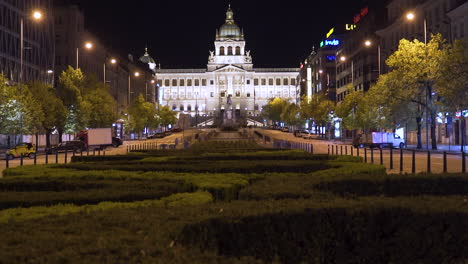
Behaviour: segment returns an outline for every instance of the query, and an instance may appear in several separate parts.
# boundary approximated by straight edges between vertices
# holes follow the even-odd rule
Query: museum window
[[[180,86],[185,86],[185,81],[186,80],[182,79],[180,81]]]
[[[195,86],[200,86],[200,80],[199,79],[195,79]]]
[[[251,94],[249,93],[247,93],[247,97],[251,97]]]
[[[172,86],[177,86],[177,79],[173,79],[172,82]]]
[[[223,97],[223,99],[226,95],[226,92],[222,91],[224,92],[221,92],[221,97]]]
[[[288,78],[284,78],[283,83],[283,85],[287,86],[288,84],[289,86],[289,82]]]
[[[210,95],[212,97],[214,97],[214,92],[211,92]]]
[[[291,78],[291,85],[295,86],[296,84],[296,79],[295,78]]]
[[[180,111],[184,111],[184,105],[180,105]]]
[[[241,49],[238,45],[236,48],[236,55],[241,55]]]
[[[236,97],[240,97],[241,95],[240,91],[236,91]]]
[[[232,47],[228,47],[228,55],[233,55],[233,48]]]
[[[281,79],[277,78],[276,81],[276,86],[280,86],[281,84]]]
[[[257,86],[259,85],[259,79],[254,79],[254,85]]]
[[[220,55],[225,55],[225,47],[221,46],[223,47],[220,47]]]
[[[192,106],[189,104],[187,107],[187,111],[190,111],[188,112],[192,111]]]
[[[170,86],[170,80],[168,79],[165,80],[165,85],[166,87]]]
[[[206,86],[207,84],[207,80],[206,79],[202,79],[202,86]]]
[[[269,79],[269,86],[273,86],[274,84],[274,79]]]
[[[246,80],[246,84],[249,85],[251,84],[251,81],[250,80]]]
[[[188,79],[187,82],[187,86],[192,86],[192,79]]]
[[[266,84],[266,79],[262,79],[261,81],[261,85],[265,86]]]
[[[172,106],[172,110],[175,111],[177,110],[177,106],[175,104]]]
[[[210,85],[214,85],[214,80],[210,80]]]

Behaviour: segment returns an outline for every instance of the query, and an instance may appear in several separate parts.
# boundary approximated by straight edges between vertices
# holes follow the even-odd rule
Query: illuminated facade
[[[52,0],[18,0],[14,1],[8,0],[0,0],[0,73],[5,75],[9,79],[15,82],[20,81],[21,63],[21,20],[23,20],[24,53],[22,81],[26,82],[28,81],[39,80],[51,82],[52,78],[49,71],[53,70],[54,48],[54,31],[52,5]],[[31,16],[33,10],[40,10],[44,17],[39,21],[34,21]]]
[[[296,79],[299,72],[299,68],[254,68],[251,54],[247,49],[243,31],[235,24],[233,11],[229,8],[226,14],[226,23],[217,31],[215,43],[215,51],[210,51],[207,69],[156,69],[156,77],[160,87],[159,100],[160,104],[167,105],[175,111],[186,114],[195,115],[219,116],[230,110],[238,117],[245,117],[258,115],[271,98],[279,97],[294,101],[296,97]]]

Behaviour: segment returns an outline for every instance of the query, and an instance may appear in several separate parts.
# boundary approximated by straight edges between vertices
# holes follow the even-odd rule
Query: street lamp
[[[76,69],[80,68],[79,67],[79,48],[76,48]],[[84,47],[85,49],[90,50],[93,48],[93,44],[90,42],[85,42]]]
[[[131,101],[131,74],[129,71],[128,80],[128,105],[130,105]],[[140,73],[139,72],[135,72],[133,75],[136,77],[139,77],[140,75]]]
[[[103,76],[103,80],[104,84],[108,83],[106,81],[106,62],[104,62],[103,69],[104,67]],[[111,58],[113,59],[110,59],[110,63],[114,65],[118,62],[117,61],[115,58]]]
[[[378,48],[378,71],[379,77],[380,79],[381,71],[381,47],[379,43]],[[365,46],[369,48],[370,47],[371,47],[373,43],[372,42],[371,40],[366,40],[364,43]]]
[[[428,134],[429,126],[429,122],[428,124],[429,118],[429,110],[428,105],[429,101],[432,102],[431,94],[430,88],[427,82],[425,82],[425,86],[426,94],[425,98],[426,110],[426,147],[428,151],[429,149],[429,132]],[[424,36],[424,41],[426,53],[426,59],[427,57],[427,20],[425,16],[423,20]],[[409,22],[414,20],[416,16],[413,12],[409,12],[408,14],[407,12],[406,18]]]

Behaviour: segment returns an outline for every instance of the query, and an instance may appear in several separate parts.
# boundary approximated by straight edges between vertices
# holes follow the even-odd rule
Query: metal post
[[[66,150],[65,153],[65,158],[64,163],[67,164],[68,154],[68,150]]]
[[[340,155],[343,155],[343,146],[341,144],[340,148],[340,152],[341,150]]]
[[[355,149],[357,149],[357,156],[360,157],[360,151],[359,146]]]
[[[89,147],[87,150],[87,156],[89,156]]]
[[[6,168],[9,168],[9,155],[6,155]]]
[[[351,156],[354,156],[354,147],[353,146],[349,147],[351,148]]]
[[[46,152],[45,156],[46,154],[45,159],[45,163],[47,166],[48,162],[48,153],[46,150]]]
[[[23,166],[24,158],[22,153],[20,156],[20,166]]]
[[[427,153],[427,173],[431,173],[431,153],[429,150]]]
[[[55,160],[56,162],[57,165],[59,161],[58,154],[59,154],[57,150],[55,154],[56,154]]]
[[[394,148],[390,147],[390,168],[391,170],[394,169],[393,156],[393,149]]]
[[[367,148],[364,148],[364,149],[365,162],[366,164],[368,160],[367,157]]]
[[[373,148],[369,149],[371,150],[371,162],[373,165],[374,161],[374,152]]]
[[[328,155],[330,155],[330,145],[328,143]]]
[[[98,156],[101,156],[101,149],[98,149]]]
[[[93,156],[95,156],[95,149],[93,149]]]
[[[379,148],[380,156],[380,165],[383,165],[383,152],[382,148]]]
[[[462,152],[462,173],[466,173],[466,153],[464,152]]]
[[[415,174],[416,172],[416,163],[415,154],[415,150],[413,150],[412,153],[412,173]]]
[[[37,165],[37,149],[36,152],[34,155],[34,165]]]
[[[311,146],[311,154],[314,154],[314,145],[313,144],[309,145]]]
[[[447,152],[444,151],[443,154],[443,172],[446,173],[447,173]]]
[[[403,158],[403,148],[400,148],[400,173],[402,173],[404,169]]]
[[[346,145],[345,148],[345,155],[348,155],[348,149]]]

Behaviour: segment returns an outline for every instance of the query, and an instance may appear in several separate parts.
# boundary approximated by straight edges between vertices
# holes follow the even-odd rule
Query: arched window
[[[225,55],[225,47],[221,46],[223,47],[220,47],[220,55]]]
[[[237,96],[235,97],[240,97],[241,95],[240,91],[236,91],[235,95]]]
[[[177,106],[175,104],[172,106],[172,110],[175,111],[177,110]]]
[[[228,47],[228,55],[233,55],[233,48],[232,47]]]
[[[241,55],[241,49],[238,45],[236,48],[236,55]]]
[[[180,111],[184,111],[184,105],[180,105]]]
[[[192,106],[189,104],[187,107],[187,111],[192,111]]]

